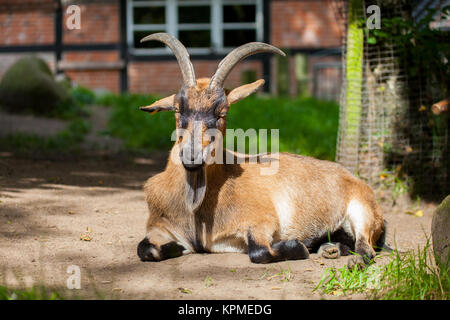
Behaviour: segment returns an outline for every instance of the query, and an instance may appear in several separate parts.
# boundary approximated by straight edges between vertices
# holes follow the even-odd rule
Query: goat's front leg
[[[248,234],[248,252],[250,259],[253,263],[268,263],[287,260],[294,260],[307,259],[309,256],[309,252],[304,244],[296,239],[291,240],[281,241],[271,244],[266,235],[260,233],[249,231]]]
[[[155,227],[149,229],[147,235],[139,244],[137,248],[137,253],[141,261],[159,261],[172,258],[178,257],[182,255],[187,252],[186,248],[182,245],[167,232],[165,230]]]

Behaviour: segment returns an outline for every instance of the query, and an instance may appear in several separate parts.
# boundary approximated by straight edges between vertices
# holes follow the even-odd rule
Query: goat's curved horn
[[[222,87],[224,82],[228,75],[232,70],[237,63],[247,57],[254,54],[264,52],[275,53],[280,55],[285,56],[284,52],[277,48],[271,45],[265,43],[257,42],[252,42],[243,45],[231,51],[219,64],[218,68],[216,72],[211,79],[209,86],[212,88],[217,87]]]
[[[167,45],[171,50],[174,54],[177,60],[182,72],[183,80],[184,85],[188,87],[192,87],[196,85],[194,69],[190,60],[188,52],[182,43],[177,39],[171,35],[166,33],[156,33],[149,35],[140,40],[141,43],[147,41],[155,40],[163,43]]]

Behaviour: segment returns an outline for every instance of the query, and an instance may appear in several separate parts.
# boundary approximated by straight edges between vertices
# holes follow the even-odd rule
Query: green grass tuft
[[[362,270],[355,269],[351,271],[345,267],[339,269],[333,268],[327,268],[315,289],[320,290],[326,294],[337,295],[345,295],[359,293],[364,293],[369,299],[392,300],[450,300],[450,282],[449,269],[448,265],[436,264],[435,260],[428,241],[424,248],[420,248],[401,253],[396,250],[390,254],[388,263],[381,265],[373,264]]]
[[[55,291],[53,291],[42,286],[38,287],[33,287],[29,289],[12,289],[4,286],[0,286],[0,300],[64,300],[63,295]]]
[[[71,121],[67,129],[51,137],[44,137],[33,134],[20,133],[10,134],[0,138],[0,150],[14,151],[15,155],[35,155],[33,156],[45,155],[55,153],[78,153],[81,149],[80,145],[84,140],[85,135],[90,131],[90,124],[85,120],[78,118]]]

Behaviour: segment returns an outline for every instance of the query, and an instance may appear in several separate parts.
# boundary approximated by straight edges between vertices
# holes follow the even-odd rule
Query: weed
[[[339,269],[333,268],[327,268],[324,273],[315,290],[321,289],[326,294],[340,295],[345,294],[363,293],[369,298],[373,299],[392,300],[426,300],[439,299],[446,300],[450,299],[450,280],[448,264],[444,265],[436,262],[430,248],[430,242],[428,238],[427,244],[422,249],[412,250],[402,253],[395,249],[389,256],[389,261],[383,265],[371,265],[362,270],[357,269],[351,270],[345,267]]]

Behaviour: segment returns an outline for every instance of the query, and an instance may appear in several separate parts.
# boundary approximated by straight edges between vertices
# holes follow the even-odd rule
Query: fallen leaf
[[[427,108],[423,105],[419,108],[419,112],[422,112],[427,110]]]
[[[86,232],[91,233],[92,233],[92,229],[89,227],[87,227],[86,230]]]
[[[68,211],[68,214],[73,215],[71,214],[75,214],[76,213],[72,211]]]
[[[417,210],[419,211],[416,211],[414,215],[417,217],[422,217],[423,215],[423,211],[421,210]]]
[[[91,241],[92,239],[92,237],[91,236],[87,234],[84,234],[80,236],[80,240],[87,241]]]
[[[389,175],[385,173],[381,173],[380,175],[380,179],[383,180],[389,176]]]
[[[321,261],[317,259],[313,259],[313,261],[314,261],[320,264],[320,265],[324,265],[324,262]]]
[[[209,277],[206,277],[204,282],[205,286],[205,287],[209,287],[213,284],[213,280],[212,278],[208,276]]]
[[[273,287],[270,289],[275,290],[280,290],[283,288],[277,287]]]
[[[192,292],[188,289],[180,287],[179,286],[178,290],[183,293],[187,294],[191,294]]]

